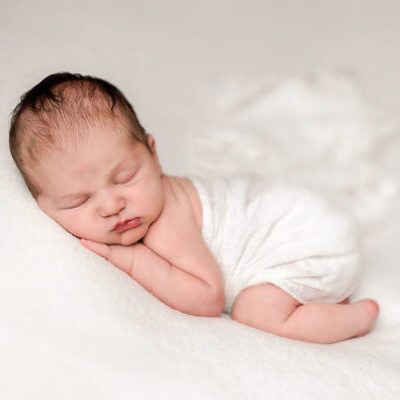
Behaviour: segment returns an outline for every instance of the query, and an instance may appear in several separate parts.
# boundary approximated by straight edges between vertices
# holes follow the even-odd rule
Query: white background
[[[181,171],[181,162],[170,151],[179,148],[175,134],[184,128],[185,121],[170,104],[196,104],[205,85],[211,86],[229,77],[271,77],[283,80],[290,76],[302,74],[325,68],[336,68],[353,71],[368,99],[388,111],[393,118],[398,118],[400,105],[400,55],[398,47],[400,40],[400,3],[395,0],[347,0],[259,1],[255,0],[157,1],[106,1],[74,0],[66,2],[45,0],[28,1],[0,0],[0,85],[2,89],[1,108],[8,113],[16,103],[19,95],[48,74],[58,71],[66,71],[97,75],[113,82],[125,92],[136,108],[145,126],[157,136],[163,161],[169,171],[173,173]],[[2,120],[2,129],[7,129],[6,121]]]

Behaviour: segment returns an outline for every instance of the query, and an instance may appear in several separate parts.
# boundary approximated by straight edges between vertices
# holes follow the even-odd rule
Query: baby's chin
[[[144,235],[142,237],[135,239],[129,239],[121,238],[120,242],[117,244],[128,246],[133,245],[141,241]]]
[[[147,226],[143,224],[143,225],[135,229],[126,231],[120,234],[117,234],[117,236],[112,238],[111,242],[106,244],[115,244],[124,245],[126,246],[133,245],[139,242],[144,238],[148,231]]]

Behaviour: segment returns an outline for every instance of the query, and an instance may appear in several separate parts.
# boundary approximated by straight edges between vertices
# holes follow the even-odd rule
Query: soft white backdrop
[[[2,109],[8,110],[14,105],[20,93],[47,74],[62,70],[98,75],[113,81],[129,95],[147,127],[158,135],[165,162],[172,172],[180,171],[181,162],[175,157],[168,157],[168,145],[185,122],[174,111],[174,104],[193,103],[201,97],[202,88],[230,77],[275,77],[280,79],[327,67],[336,67],[356,70],[368,98],[388,110],[397,119],[400,107],[400,81],[398,75],[400,68],[400,56],[397,46],[400,40],[400,4],[395,0],[376,1],[370,0],[330,1],[306,0],[298,2],[288,0],[272,1],[217,0],[213,1],[113,1],[60,1],[38,0],[33,4],[28,1],[0,0],[0,34],[1,46],[0,81],[2,90],[1,103]]]
[[[267,398],[296,399],[397,399],[400,391],[400,345],[398,241],[400,230],[400,214],[396,192],[400,174],[398,161],[400,89],[399,19],[400,3],[396,1],[225,1],[62,1],[39,0],[35,2],[0,0],[0,134],[0,397],[8,399],[98,399],[121,398],[262,399]],[[274,111],[290,110],[278,126],[281,138],[295,125],[294,138],[310,140],[322,129],[332,138],[339,131],[342,139],[331,142],[334,155],[351,154],[350,164],[333,184],[349,189],[351,205],[376,217],[364,242],[365,276],[356,297],[373,296],[381,302],[382,314],[375,331],[367,337],[330,346],[316,346],[274,337],[234,323],[225,316],[219,319],[195,318],[168,309],[107,263],[82,250],[74,240],[39,211],[22,184],[8,153],[9,114],[23,92],[48,74],[58,71],[78,72],[106,78],[121,88],[132,102],[146,128],[155,135],[165,171],[176,175],[206,170],[215,155],[230,172],[237,168],[252,171],[251,155],[256,153],[260,167],[259,139],[276,121],[265,115]],[[233,138],[237,143],[244,131],[248,133],[246,149],[235,166]],[[201,163],[201,136],[214,145]],[[317,143],[323,147],[327,141],[310,141],[309,154],[318,158]],[[228,140],[230,152],[218,153],[224,140]],[[334,178],[345,164],[341,164],[328,175]],[[293,160],[293,151],[282,165]],[[282,155],[292,147],[281,146]],[[346,126],[348,135],[337,129]]]

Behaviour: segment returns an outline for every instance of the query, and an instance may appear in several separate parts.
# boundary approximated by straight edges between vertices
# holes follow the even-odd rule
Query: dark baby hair
[[[11,154],[32,196],[36,199],[40,193],[40,186],[34,179],[32,172],[35,165],[42,159],[56,149],[61,151],[65,144],[70,143],[77,146],[85,135],[85,130],[111,123],[122,125],[123,129],[132,140],[142,142],[148,149],[147,135],[145,130],[140,123],[132,106],[121,91],[109,82],[99,78],[64,72],[49,75],[36,85],[21,96],[20,101],[12,112],[9,133],[9,145]]]

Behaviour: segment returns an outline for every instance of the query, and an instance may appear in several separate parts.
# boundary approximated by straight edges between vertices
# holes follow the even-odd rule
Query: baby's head
[[[58,73],[49,76],[23,95],[20,102],[13,111],[10,129],[10,152],[31,193],[43,211],[75,236],[106,243],[130,244],[142,239],[149,226],[159,215],[163,207],[162,172],[156,152],[154,138],[145,132],[132,107],[125,97],[116,87],[101,79],[76,74]],[[124,231],[114,229],[117,224],[135,218],[136,223],[130,224],[135,227]]]

